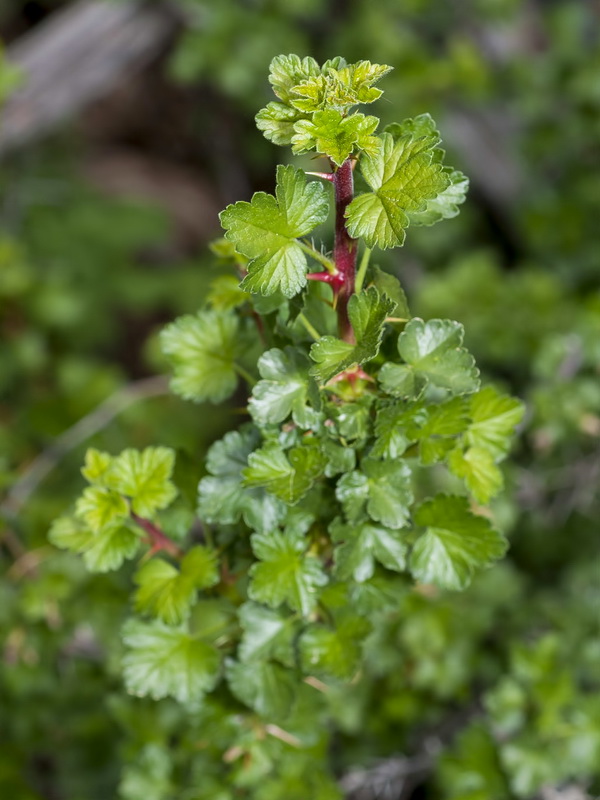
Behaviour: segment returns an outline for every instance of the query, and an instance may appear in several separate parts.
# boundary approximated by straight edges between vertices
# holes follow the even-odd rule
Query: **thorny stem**
[[[151,544],[150,554],[154,554],[160,551],[164,551],[179,559],[183,554],[183,552],[176,543],[160,530],[155,524],[131,511],[131,517],[146,533]]]
[[[336,215],[335,222],[335,240],[333,258],[337,271],[341,279],[341,285],[338,290],[334,287],[337,303],[338,325],[340,338],[351,343],[355,343],[355,339],[348,315],[348,303],[355,290],[355,284],[357,249],[357,241],[350,236],[347,230],[345,220],[345,212],[353,197],[353,163],[351,159],[347,159],[335,172],[333,182],[334,186]]]

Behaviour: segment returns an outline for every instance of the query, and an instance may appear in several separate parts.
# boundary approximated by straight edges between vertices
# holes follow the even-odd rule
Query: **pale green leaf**
[[[450,185],[433,199],[427,201],[427,208],[423,211],[409,214],[411,225],[430,226],[442,220],[456,217],[460,211],[459,206],[465,202],[470,180],[460,171],[445,167],[444,172],[448,179]]]
[[[336,165],[341,166],[356,148],[367,151],[372,155],[376,154],[380,145],[379,139],[373,135],[379,123],[378,118],[357,113],[350,116],[343,116],[340,112],[332,109],[315,112],[311,120],[300,120],[294,126],[294,134],[291,141],[293,152],[298,154],[314,150],[329,157]]]
[[[295,85],[289,100],[294,107],[307,113],[311,113],[330,108],[340,111],[344,111],[353,106],[362,103],[370,103],[381,97],[382,91],[372,86],[391,70],[389,66],[376,64],[366,61],[362,61],[347,66],[344,61],[335,65],[331,62],[323,66],[321,75],[313,76]]]
[[[410,568],[415,578],[424,583],[433,583],[443,588],[458,590],[466,588],[477,570],[490,566],[493,561],[503,556],[507,547],[507,542],[500,532],[494,529],[488,519],[471,513],[466,497],[440,495],[423,503],[417,510],[414,516],[415,524],[426,528],[426,532],[419,537],[411,553]]]
[[[220,215],[221,222],[226,231],[226,238],[234,243],[237,250],[249,258],[248,273],[242,284],[242,289],[269,296],[280,290],[287,297],[294,297],[306,284],[307,261],[297,239],[308,234],[328,217],[329,205],[328,195],[325,187],[315,181],[308,183],[304,172],[291,166],[278,166],[276,196],[260,192],[254,194],[250,202],[239,202],[226,208]]]
[[[321,68],[312,57],[301,58],[295,54],[275,56],[270,63],[269,80],[277,97],[285,103],[289,103],[292,89],[297,85],[321,74]]]
[[[105,452],[101,452],[94,448],[90,448],[86,451],[85,458],[85,464],[81,471],[83,475],[89,483],[101,486],[105,485],[106,478],[109,472],[112,463],[112,459],[111,455]]]
[[[299,121],[304,119],[305,115],[297,109],[283,103],[275,102],[269,102],[266,107],[260,110],[255,118],[257,128],[262,132],[266,139],[277,145],[290,145],[295,132],[295,126]]]
[[[231,312],[210,310],[200,312],[195,316],[189,315],[178,318],[161,332],[161,343],[162,349],[174,370],[174,376],[171,381],[172,390],[186,399],[199,402],[208,401],[218,403],[228,398],[235,390],[238,380],[234,365],[241,348],[239,324],[238,318]]]
[[[89,571],[102,573],[118,569],[125,560],[133,558],[137,554],[141,540],[138,532],[127,526],[120,524],[115,524],[104,528],[91,539],[83,554],[84,562]]]
[[[182,703],[193,707],[198,704],[206,693],[215,687],[219,679],[221,658],[215,647],[192,636],[183,629],[168,627],[159,622],[147,624],[130,619],[123,628],[123,639],[127,649],[123,662],[125,683],[129,693],[141,696],[150,696],[156,700],[170,696]]]
[[[450,453],[448,464],[450,471],[458,477],[463,479],[467,487],[476,499],[481,503],[487,504],[503,487],[503,477],[490,451],[480,447],[470,447],[464,452],[462,448],[457,448]]]
[[[133,511],[144,518],[152,517],[156,511],[166,508],[177,495],[177,490],[171,479],[175,461],[175,454],[172,449],[164,447],[148,447],[142,451],[127,449],[113,459],[109,477],[111,488],[130,499]]]
[[[129,507],[127,502],[118,491],[98,486],[91,486],[86,488],[76,504],[76,515],[85,522],[88,527],[95,533],[129,516]]]
[[[83,554],[86,566],[92,572],[105,572],[118,569],[126,559],[133,558],[136,554],[139,548],[141,540],[139,532],[118,522],[103,527],[100,532],[95,533],[79,519],[70,517],[61,517],[54,522],[49,533],[49,542],[62,549],[66,549],[76,553]]]
[[[217,311],[228,311],[237,308],[250,300],[251,295],[240,288],[239,281],[234,275],[221,275],[212,281],[206,298],[208,303]]]
[[[169,625],[178,625],[187,618],[198,589],[210,587],[219,581],[216,554],[211,549],[197,545],[185,555],[181,562],[180,569],[160,558],[154,558],[144,564],[133,578],[138,587],[135,596],[136,609],[154,614],[159,619]]]
[[[82,521],[74,517],[60,517],[53,521],[48,536],[49,540],[55,547],[77,553],[82,553],[94,542],[94,534]]]

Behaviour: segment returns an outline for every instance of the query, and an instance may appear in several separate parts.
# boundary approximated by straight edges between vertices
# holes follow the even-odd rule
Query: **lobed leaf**
[[[240,350],[238,318],[230,312],[210,310],[200,312],[195,316],[189,315],[181,317],[166,327],[161,333],[161,343],[162,349],[174,369],[174,376],[171,381],[172,390],[184,398],[198,402],[209,401],[217,404],[228,398],[234,391],[237,385],[238,379],[235,369],[235,362]]]
[[[411,471],[407,464],[402,462],[378,461],[365,458],[360,469],[343,475],[336,486],[336,497],[342,505],[349,522],[357,522],[365,512],[374,520],[394,530],[403,527],[408,523],[410,509],[413,499],[411,484]]]
[[[248,273],[241,285],[244,290],[269,296],[280,290],[285,297],[294,297],[306,284],[307,259],[296,238],[308,234],[327,218],[329,209],[328,195],[325,187],[316,182],[308,183],[304,172],[291,166],[278,166],[276,196],[260,192],[255,193],[250,202],[242,201],[227,207],[220,215],[221,222],[226,231],[226,238],[233,242],[238,251],[249,258]]]
[[[479,384],[479,374],[473,358],[462,345],[464,334],[463,326],[451,320],[432,320],[425,322],[418,318],[413,318],[398,339],[398,350],[405,364],[385,363],[378,377],[385,392],[398,397],[417,398],[421,395],[428,384],[448,390],[452,394],[460,395],[477,391]]]
[[[395,308],[394,302],[384,295],[380,297],[378,290],[373,286],[365,291],[352,296],[348,304],[348,315],[355,335],[356,345],[331,336],[323,336],[311,347],[310,356],[316,363],[310,371],[323,384],[340,372],[354,365],[359,365],[373,359],[379,352],[385,320]]]
[[[206,693],[215,688],[220,676],[221,657],[218,650],[212,645],[193,637],[186,630],[166,626],[160,622],[144,623],[131,619],[123,627],[123,640],[127,648],[123,661],[125,683],[128,691],[138,696],[150,696],[156,700],[169,696],[186,705],[197,706]]]
[[[411,135],[403,136],[395,142],[390,133],[384,133],[381,137],[381,146],[375,155],[367,155],[361,159],[361,171],[372,191],[355,197],[348,207],[346,213],[348,231],[353,238],[362,238],[370,248],[377,246],[383,249],[400,246],[404,243],[406,229],[410,223],[410,213],[427,211],[427,202],[436,198],[448,188],[449,181],[440,164],[433,160],[433,154],[440,137],[434,135],[423,136],[416,138]]]
[[[317,601],[318,589],[328,582],[320,561],[314,556],[306,552],[308,543],[302,533],[294,530],[288,530],[284,533],[276,531],[264,534],[254,534],[251,539],[253,551],[260,561],[250,568],[251,581],[248,592],[251,599],[276,608],[285,602],[294,610],[298,611],[305,616],[311,612]]]
[[[507,542],[500,532],[493,528],[488,519],[471,513],[466,498],[457,496],[440,495],[423,503],[417,510],[414,516],[415,523],[426,528],[426,532],[417,540],[411,555],[410,568],[415,578],[424,583],[433,583],[443,588],[457,590],[466,588],[477,570],[489,566],[495,560],[503,556],[507,547]]]

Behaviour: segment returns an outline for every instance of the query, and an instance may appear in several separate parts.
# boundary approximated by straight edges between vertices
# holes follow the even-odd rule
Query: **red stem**
[[[183,552],[176,543],[163,533],[154,523],[131,512],[132,519],[147,533],[149,542],[151,543],[151,555],[162,550],[177,558],[181,557]]]
[[[335,240],[333,258],[338,274],[338,286],[333,285],[337,300],[338,325],[340,338],[351,343],[355,343],[355,339],[348,315],[348,303],[355,290],[355,283],[357,248],[357,242],[349,235],[346,227],[345,214],[347,208],[353,198],[354,189],[353,184],[353,163],[351,159],[347,159],[336,171],[333,178],[336,214],[335,227]]]

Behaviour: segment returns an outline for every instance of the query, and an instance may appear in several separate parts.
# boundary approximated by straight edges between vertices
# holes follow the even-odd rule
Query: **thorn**
[[[341,287],[344,282],[341,273],[337,273],[333,274],[325,271],[324,272],[312,273],[308,273],[306,277],[310,280],[321,281],[330,284],[334,289]]]
[[[317,177],[329,181],[333,183],[334,177],[333,173],[316,172],[309,171],[304,174]]]

